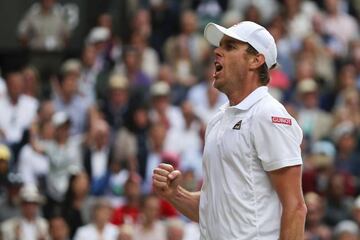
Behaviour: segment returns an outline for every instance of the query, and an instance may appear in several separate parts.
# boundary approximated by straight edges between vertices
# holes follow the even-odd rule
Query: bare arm
[[[200,192],[189,192],[179,185],[179,181],[181,177],[180,171],[174,169],[171,165],[167,164],[161,164],[154,170],[153,179],[153,183],[154,191],[160,196],[168,201],[179,211],[183,214],[190,219],[194,221],[199,222],[199,210]]]
[[[301,185],[301,166],[298,165],[284,168],[269,172],[270,180],[276,191],[278,195],[283,208],[281,220],[280,240],[304,240],[304,233],[305,221],[307,210],[303,197]]]

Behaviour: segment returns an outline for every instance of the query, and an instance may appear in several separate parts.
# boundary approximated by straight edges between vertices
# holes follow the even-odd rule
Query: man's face
[[[239,41],[230,37],[224,35],[220,43],[219,47],[215,49],[215,66],[214,81],[213,83],[214,87],[226,94],[233,90],[238,89],[242,81],[246,76],[248,69],[248,62],[246,49],[249,48],[247,44]]]

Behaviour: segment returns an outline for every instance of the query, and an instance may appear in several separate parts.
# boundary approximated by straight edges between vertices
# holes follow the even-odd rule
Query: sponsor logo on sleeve
[[[292,120],[290,118],[286,118],[273,116],[270,118],[272,119],[272,123],[279,124],[292,125]]]

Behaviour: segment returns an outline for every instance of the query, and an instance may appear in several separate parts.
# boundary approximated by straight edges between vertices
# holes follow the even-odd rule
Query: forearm
[[[175,196],[171,198],[167,199],[177,210],[187,217],[193,221],[198,222],[199,222],[199,208],[200,196],[200,192],[190,192],[186,190],[180,186],[178,186]]]
[[[303,240],[304,238],[305,219],[307,210],[305,205],[303,204],[291,209],[283,209],[283,211],[281,221],[280,240]]]

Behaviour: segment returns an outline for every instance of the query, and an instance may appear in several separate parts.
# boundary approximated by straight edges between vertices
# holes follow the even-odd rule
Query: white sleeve
[[[301,165],[302,163],[301,152],[300,145],[302,141],[302,131],[295,119],[288,114],[285,109],[277,106],[258,114],[257,114],[253,120],[252,137],[254,146],[258,157],[265,171],[271,171],[289,166]]]

